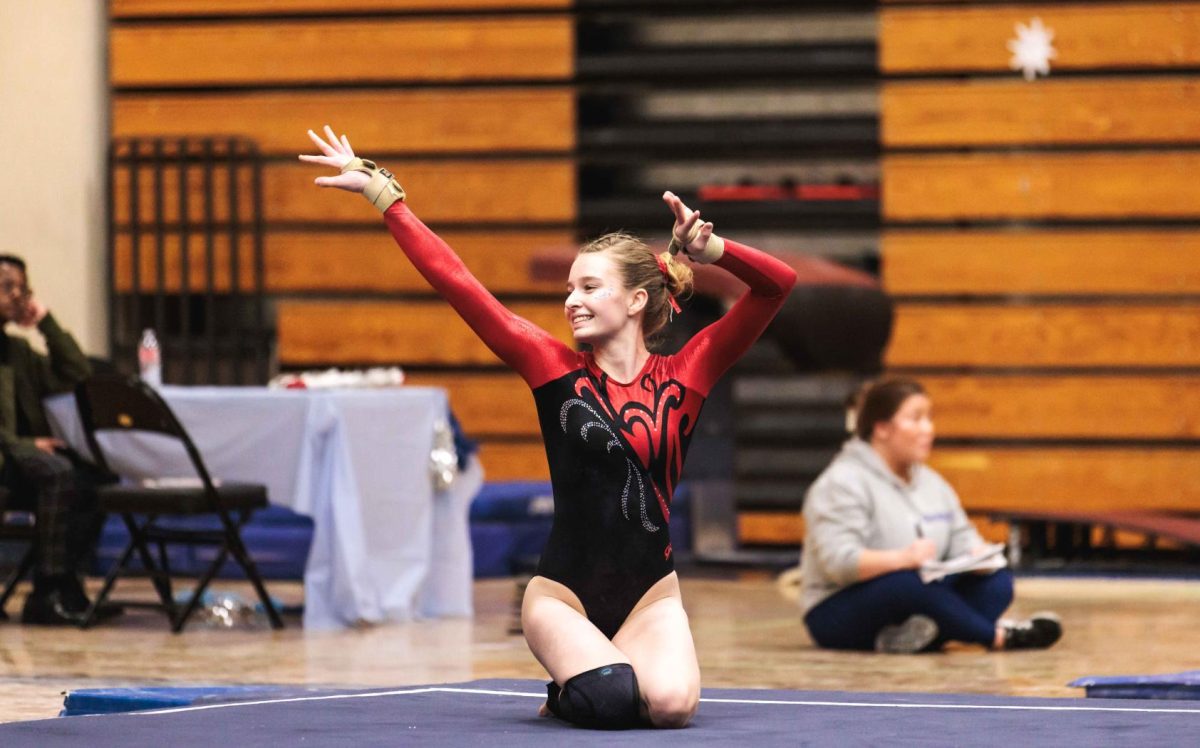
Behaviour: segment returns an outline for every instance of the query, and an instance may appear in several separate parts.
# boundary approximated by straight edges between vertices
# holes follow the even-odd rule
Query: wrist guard
[[[395,201],[404,201],[406,197],[405,192],[392,173],[385,168],[378,167],[373,161],[356,157],[350,161],[341,169],[341,173],[352,171],[360,172],[368,175],[370,179],[363,191],[364,197],[381,212],[385,212]]]
[[[686,247],[692,243],[700,233],[702,223],[698,221],[693,227],[685,241],[680,241],[673,233],[667,249],[673,256],[683,252],[691,261],[701,264],[710,264],[716,261],[724,254],[724,240],[715,234],[710,234],[706,246],[700,251],[689,251]]]

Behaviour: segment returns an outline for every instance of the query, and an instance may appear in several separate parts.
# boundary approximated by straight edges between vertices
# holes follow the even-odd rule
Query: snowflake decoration
[[[1022,71],[1025,79],[1032,82],[1039,74],[1047,77],[1050,71],[1050,60],[1057,57],[1057,51],[1053,48],[1054,31],[1045,27],[1040,18],[1034,17],[1028,27],[1018,22],[1015,27],[1016,39],[1010,40],[1006,45],[1013,54],[1009,64],[1012,69]]]

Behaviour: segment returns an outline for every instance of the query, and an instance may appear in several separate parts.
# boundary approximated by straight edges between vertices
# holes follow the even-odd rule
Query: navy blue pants
[[[922,583],[917,572],[912,570],[892,572],[842,589],[807,612],[804,621],[813,639],[821,647],[837,649],[871,650],[879,630],[887,625],[900,623],[915,614],[923,614],[933,619],[939,627],[939,637],[934,646],[953,640],[990,646],[994,643],[996,621],[1013,600],[1013,578],[1010,570],[1003,569],[987,575],[961,574],[928,584]]]

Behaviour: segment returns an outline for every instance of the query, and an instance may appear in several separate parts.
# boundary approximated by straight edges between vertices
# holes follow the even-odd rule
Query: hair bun
[[[668,293],[677,298],[685,298],[691,295],[694,285],[694,273],[691,267],[679,261],[675,256],[668,252],[663,252],[657,256],[665,268],[666,276],[665,281]]]

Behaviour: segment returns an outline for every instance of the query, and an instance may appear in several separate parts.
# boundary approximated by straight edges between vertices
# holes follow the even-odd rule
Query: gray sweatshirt
[[[855,437],[847,443],[806,494],[803,511],[806,527],[801,566],[803,586],[800,601],[804,613],[841,589],[858,582],[859,553],[864,549],[887,550],[903,549],[913,543],[918,534],[935,542],[941,560],[963,555],[984,542],[966,516],[955,491],[937,472],[925,465],[913,466],[908,484],[889,469],[881,456],[867,443]]]

